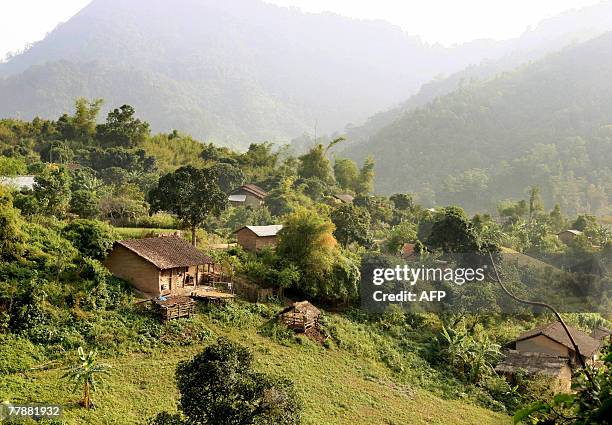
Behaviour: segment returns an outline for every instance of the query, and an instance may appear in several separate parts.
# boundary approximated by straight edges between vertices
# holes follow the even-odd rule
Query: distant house
[[[570,229],[569,230],[565,230],[557,234],[558,238],[564,243],[566,244],[570,244],[575,237],[583,234],[582,233],[582,232],[578,230]]]
[[[542,375],[557,379],[558,391],[569,391],[571,383],[571,369],[580,364],[576,351],[567,334],[559,322],[555,322],[523,333],[509,345],[511,349],[505,352],[506,358],[496,367],[496,371],[508,376],[513,374],[520,369],[532,375]],[[602,344],[601,340],[596,339],[568,325],[568,329],[577,345],[583,358],[587,364],[594,364]]]
[[[257,208],[263,205],[267,193],[263,189],[256,185],[252,184],[248,184],[240,187],[231,192],[228,198],[228,200],[232,206],[247,206],[253,208]]]
[[[282,229],[283,225],[269,225],[265,226],[246,226],[235,231],[234,233],[236,236],[238,244],[248,251],[255,252],[267,247],[276,247],[278,238],[277,234]]]
[[[343,203],[349,204],[353,202],[354,201],[354,197],[352,195],[344,193],[345,194],[338,194],[332,195],[335,197],[334,198]]]
[[[0,184],[11,187],[18,190],[28,189],[29,190],[33,190],[35,182],[35,176],[31,175],[22,175],[24,176],[6,177],[0,177]]]
[[[201,283],[214,268],[212,259],[198,250],[182,238],[175,236],[158,237],[117,241],[105,261],[105,265],[114,275],[130,282],[136,289],[150,296],[169,295],[180,295]]]
[[[570,360],[571,365],[579,364],[579,360],[572,344],[567,334],[559,322],[556,322],[522,333],[514,342],[517,351],[522,352],[536,352],[564,357]],[[586,362],[592,362],[597,359],[597,355],[601,346],[601,341],[598,340],[575,328],[567,326],[583,357]]]

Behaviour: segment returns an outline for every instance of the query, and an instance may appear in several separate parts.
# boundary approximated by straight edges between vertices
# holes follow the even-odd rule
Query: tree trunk
[[[192,244],[195,248],[197,246],[196,233],[196,227],[195,225],[191,227],[192,243]]]
[[[83,403],[85,408],[88,409],[89,409],[90,405],[90,393],[89,384],[87,381],[84,383],[83,396]]]

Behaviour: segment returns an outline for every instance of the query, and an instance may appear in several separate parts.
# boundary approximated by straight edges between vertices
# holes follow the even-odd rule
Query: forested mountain
[[[75,98],[81,96],[106,98],[108,104],[133,104],[157,130],[183,129],[203,139],[242,144],[255,140],[289,138],[317,126],[322,132],[341,128],[349,121],[358,121],[405,98],[421,84],[441,72],[454,72],[495,52],[495,43],[480,41],[451,49],[423,44],[418,38],[409,36],[399,28],[380,21],[357,21],[331,14],[305,14],[296,9],[281,8],[255,0],[234,0],[230,2],[211,0],[179,0],[171,3],[159,0],[96,0],[25,52],[0,65],[0,75],[9,78],[0,82],[0,116],[19,116],[28,119],[34,116],[53,117],[70,110]]]
[[[426,104],[437,97],[447,94],[468,83],[489,78],[506,71],[510,71],[528,62],[541,59],[548,53],[557,51],[572,44],[583,42],[612,30],[612,1],[607,1],[578,10],[572,10],[541,22],[536,28],[528,30],[520,38],[498,42],[500,50],[509,53],[497,59],[488,59],[476,64],[471,65],[451,75],[438,77],[422,85],[416,94],[393,108],[375,114],[364,123],[358,126],[348,125],[345,132],[354,144],[359,143],[365,140],[406,113]]]
[[[609,78],[612,73],[612,32],[595,39],[566,49],[545,59],[483,81],[464,85],[450,94],[440,97],[420,108],[407,112],[394,122],[377,132],[365,142],[348,148],[343,154],[360,160],[373,154],[377,162],[377,187],[383,192],[413,191],[420,194],[422,201],[432,204],[458,203],[471,209],[492,208],[501,198],[523,198],[529,186],[540,186],[546,204],[560,203],[566,211],[602,212],[606,210],[612,190],[612,89]]]
[[[153,130],[168,131],[177,127],[199,138],[237,146],[260,140],[286,140],[317,128],[320,134],[343,128],[348,122],[359,123],[374,113],[399,103],[436,75],[453,73],[487,58],[496,59],[518,50],[549,51],[577,37],[591,35],[606,24],[605,13],[580,14],[573,12],[560,23],[538,28],[517,39],[501,42],[481,40],[450,48],[425,44],[394,26],[383,22],[354,20],[331,14],[305,14],[296,9],[282,8],[255,0],[234,0],[227,2],[212,0],[179,0],[172,2],[157,0],[95,0],[75,16],[25,52],[0,65],[0,116],[18,116],[28,120],[36,115],[52,118],[70,110],[76,96],[106,98],[106,105],[131,104],[152,124]]]

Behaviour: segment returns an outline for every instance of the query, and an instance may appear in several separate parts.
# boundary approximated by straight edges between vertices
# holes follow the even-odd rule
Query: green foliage
[[[443,348],[448,356],[448,360],[449,364],[461,378],[470,383],[478,383],[486,377],[494,374],[493,363],[501,357],[500,346],[489,339],[487,335],[482,333],[475,335],[468,332],[465,328],[451,329],[443,328],[441,335]]]
[[[176,416],[171,418],[165,413],[155,418],[152,423],[161,424],[175,423],[264,424],[274,425],[279,424],[300,424],[302,406],[293,385],[290,381],[273,377],[266,374],[254,372],[252,368],[253,362],[253,355],[247,348],[226,339],[219,339],[216,343],[207,347],[190,361],[180,362],[176,372],[176,378],[180,394],[179,409],[185,417],[184,422],[177,422]]]
[[[0,176],[11,176],[22,175],[27,173],[27,167],[25,162],[19,158],[7,157],[2,156],[0,159]]]
[[[354,242],[362,246],[369,247],[372,243],[372,238],[370,232],[371,220],[369,212],[365,209],[351,204],[343,204],[331,212],[331,220],[335,226],[334,235],[339,242],[346,248],[349,244]]]
[[[0,334],[0,375],[5,375],[24,372],[35,366],[45,359],[41,349],[28,340],[17,336]]]
[[[105,123],[98,125],[97,132],[99,139],[107,146],[133,147],[142,143],[149,136],[149,124],[134,117],[135,111],[133,107],[129,105],[124,105],[109,112]]]
[[[100,260],[104,259],[111,248],[116,238],[113,231],[112,227],[105,223],[95,220],[78,219],[71,222],[63,229],[63,235],[72,243],[74,247],[78,249],[82,256]]]
[[[82,347],[78,347],[78,360],[74,365],[67,369],[63,377],[74,384],[74,389],[82,387],[82,404],[87,410],[94,405],[90,394],[98,388],[98,377],[109,374],[110,366],[105,364],[98,364],[95,351],[90,351],[86,354]]]
[[[24,250],[25,235],[22,230],[22,221],[19,213],[12,205],[12,194],[2,186],[0,186],[0,260],[11,260],[18,259],[22,254]]]
[[[329,184],[333,182],[333,176],[330,162],[326,157],[326,149],[322,144],[318,144],[307,153],[299,157],[300,161],[300,165],[298,171],[299,176],[305,179],[315,177],[325,183]]]
[[[359,171],[355,162],[349,159],[341,158],[337,158],[334,163],[334,173],[335,179],[338,185],[344,190],[355,190],[358,181],[359,175]]]
[[[38,202],[38,207],[41,212],[60,218],[64,217],[69,208],[71,195],[70,188],[71,178],[67,170],[63,167],[59,167],[50,165],[44,169],[43,173],[37,176],[35,180],[34,191],[34,195]]]
[[[198,169],[188,166],[179,168],[179,169],[160,178],[158,186],[149,193],[149,200],[151,204],[151,210],[154,212],[163,210],[176,214],[192,232],[192,243],[196,245],[196,228],[202,225],[209,216],[218,216],[227,207],[227,196],[219,187],[217,181],[217,175],[214,168]]]
[[[412,223],[406,221],[405,220],[392,228],[384,244],[385,251],[391,254],[399,254],[405,243],[413,243],[417,241],[417,237],[416,226]]]

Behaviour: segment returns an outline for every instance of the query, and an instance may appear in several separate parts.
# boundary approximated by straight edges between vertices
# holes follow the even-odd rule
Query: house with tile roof
[[[178,236],[164,236],[157,237],[116,241],[104,264],[114,275],[130,282],[136,289],[145,294],[154,297],[162,295],[179,295],[185,293],[201,284],[214,270],[214,264],[212,259]]]
[[[246,184],[232,191],[228,197],[230,204],[234,206],[242,206],[254,208],[258,208],[262,205],[267,194],[263,189],[256,185],[252,184]]]

